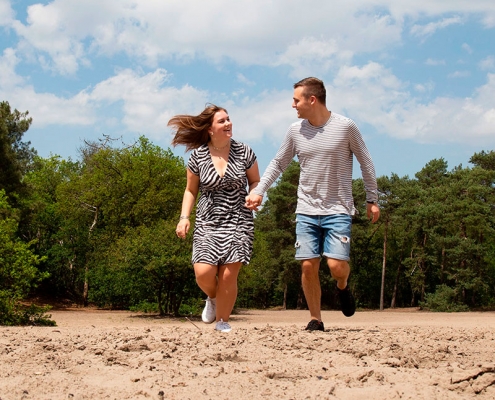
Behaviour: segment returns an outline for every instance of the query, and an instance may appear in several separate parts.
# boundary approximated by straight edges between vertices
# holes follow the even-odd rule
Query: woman
[[[246,188],[249,184],[249,191],[255,188],[260,179],[258,166],[254,152],[246,145],[232,139],[232,124],[226,109],[213,105],[208,105],[202,113],[196,116],[184,115],[176,115],[168,123],[175,131],[172,145],[186,145],[186,151],[193,150],[187,165],[187,183],[183,198],[181,214],[176,230],[178,237],[185,238],[190,228],[189,218],[199,192],[201,193],[197,204],[196,223],[194,228],[192,261],[198,285],[208,297],[202,315],[202,320],[206,323],[216,322],[215,330],[223,332],[230,332],[229,318],[237,297],[237,278],[242,264],[247,264],[250,260],[254,235],[254,227],[252,211],[245,207]]]

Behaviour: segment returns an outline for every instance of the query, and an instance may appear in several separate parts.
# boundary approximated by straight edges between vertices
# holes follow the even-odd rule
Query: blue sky
[[[309,76],[320,77],[326,84],[328,109],[354,119],[360,128],[375,163],[378,176],[394,173],[412,177],[431,159],[444,157],[451,169],[460,164],[466,167],[474,152],[495,150],[495,2],[491,0],[365,0],[343,1],[315,0],[209,0],[62,0],[48,1],[0,0],[0,98],[20,111],[29,111],[34,123],[25,136],[44,158],[54,154],[75,159],[84,140],[96,140],[104,134],[131,143],[142,134],[165,149],[170,146],[171,134],[165,124],[175,114],[197,114],[210,102],[226,107],[234,124],[234,137],[249,144],[257,153],[262,173],[275,154],[288,127],[298,117],[291,107],[294,82]],[[184,148],[175,148],[175,154],[184,156]],[[355,177],[361,176],[356,165]]]

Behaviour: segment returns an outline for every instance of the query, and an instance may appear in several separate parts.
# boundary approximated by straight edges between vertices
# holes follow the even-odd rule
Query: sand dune
[[[233,331],[227,334],[213,331],[213,325],[206,325],[199,321],[164,319],[133,313],[75,309],[51,312],[57,327],[0,327],[0,399],[331,399],[495,399],[495,313],[428,313],[412,310],[373,312],[357,312],[353,318],[345,318],[339,311],[323,311],[326,332],[304,332],[309,315],[308,311],[241,311],[230,319]]]

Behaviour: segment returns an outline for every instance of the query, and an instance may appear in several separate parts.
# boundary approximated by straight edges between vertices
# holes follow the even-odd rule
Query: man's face
[[[303,97],[304,87],[298,87],[294,89],[294,91],[292,107],[296,109],[298,118],[308,119],[311,112],[312,97],[307,98]]]

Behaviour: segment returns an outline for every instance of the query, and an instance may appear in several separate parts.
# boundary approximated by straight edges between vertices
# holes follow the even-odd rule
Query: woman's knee
[[[216,279],[217,270],[215,266],[204,264],[196,264],[195,266],[194,264],[194,269],[196,280],[198,283],[203,282],[207,282]]]
[[[241,265],[240,263],[237,263],[233,264],[229,264],[221,266],[219,270],[219,281],[221,281],[227,283],[237,282],[237,279],[240,271]]]

